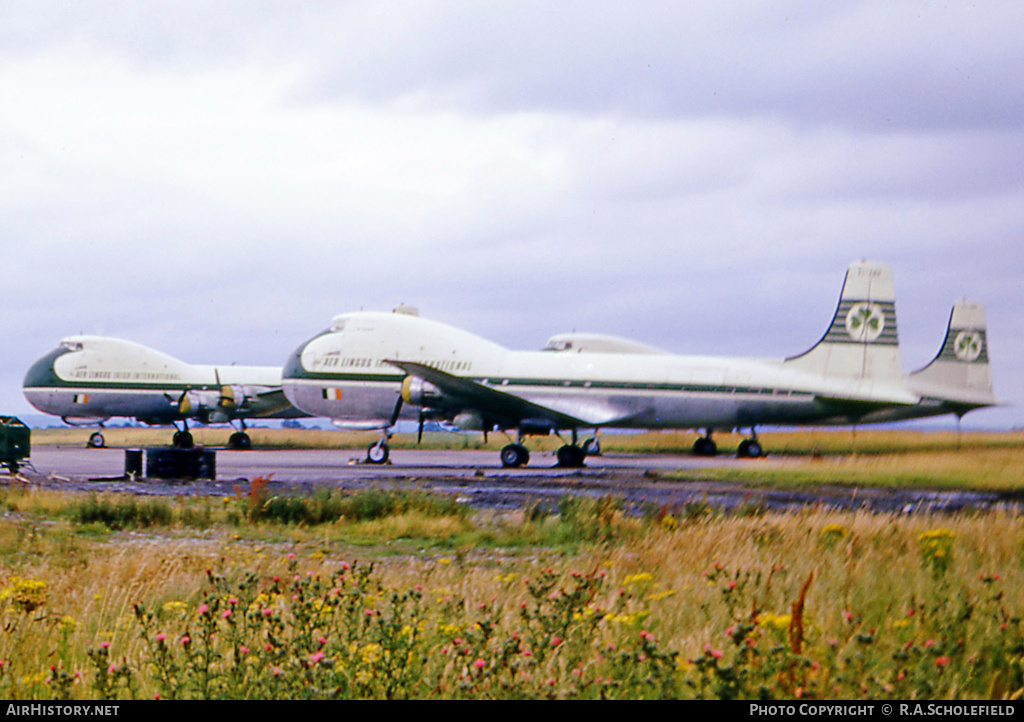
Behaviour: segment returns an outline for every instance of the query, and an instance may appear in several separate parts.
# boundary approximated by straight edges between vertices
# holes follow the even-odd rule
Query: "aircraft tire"
[[[716,456],[718,452],[717,445],[710,437],[700,437],[694,442],[693,449],[694,455],[702,457],[712,457]]]
[[[737,458],[759,458],[764,455],[764,451],[759,441],[755,439],[745,439],[740,444],[737,453]]]
[[[569,444],[561,446],[558,450],[556,454],[559,467],[576,468],[582,467],[584,464],[585,453],[581,447]]]
[[[388,461],[389,455],[389,448],[387,444],[374,443],[368,447],[366,461],[371,464],[382,465]]]
[[[500,454],[502,466],[506,468],[517,468],[528,464],[529,460],[529,453],[527,449],[519,444],[509,444],[502,449]]]
[[[95,432],[90,435],[87,445],[90,448],[105,448],[105,440],[103,435],[99,432]]]
[[[172,447],[179,449],[190,449],[194,448],[194,440],[189,431],[179,431],[174,434],[172,441]]]
[[[236,432],[229,437],[228,448],[234,450],[252,450],[252,442],[250,436],[243,432]]]

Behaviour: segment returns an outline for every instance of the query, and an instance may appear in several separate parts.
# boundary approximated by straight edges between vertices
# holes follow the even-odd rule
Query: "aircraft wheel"
[[[764,450],[760,443],[755,439],[745,439],[740,444],[737,453],[737,458],[761,458],[764,454]]]
[[[557,452],[558,467],[578,468],[583,466],[585,455],[583,450],[578,446],[567,444],[560,447]]]
[[[585,440],[582,446],[582,450],[585,456],[600,456],[601,452],[600,443],[596,437],[592,437]]]
[[[389,448],[387,444],[375,443],[369,446],[367,450],[367,456],[366,461],[369,463],[381,465],[387,463],[389,456]]]
[[[252,446],[251,438],[245,432],[236,432],[231,435],[228,442],[228,448],[235,450],[251,450]]]
[[[174,434],[172,441],[173,447],[177,449],[190,449],[194,448],[194,441],[192,435],[187,431],[179,431]]]
[[[716,456],[718,452],[716,443],[710,437],[700,437],[695,442],[693,446],[693,451],[694,455],[704,457],[712,457]]]
[[[500,456],[503,467],[510,468],[517,468],[528,464],[529,460],[529,453],[527,449],[521,445],[517,444],[509,444],[502,449]]]
[[[95,432],[91,434],[87,443],[88,447],[93,448],[105,448],[105,440],[103,435],[99,432]]]

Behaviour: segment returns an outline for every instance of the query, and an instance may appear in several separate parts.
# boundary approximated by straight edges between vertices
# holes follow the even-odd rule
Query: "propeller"
[[[190,388],[188,386],[178,398],[177,405],[179,414],[185,417],[189,416],[191,412],[191,403],[189,396]]]
[[[220,395],[217,404],[220,409],[234,409],[237,403],[234,390],[230,385],[222,385],[219,376],[219,370],[215,367],[215,377],[216,383],[220,391]]]
[[[397,423],[403,404],[403,399],[401,393],[397,399],[396,404],[390,418],[389,427],[393,427]]]

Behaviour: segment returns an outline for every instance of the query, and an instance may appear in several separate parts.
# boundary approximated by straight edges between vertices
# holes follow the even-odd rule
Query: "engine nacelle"
[[[405,403],[426,408],[437,406],[443,396],[442,392],[435,385],[416,376],[408,376],[402,381],[401,398]]]
[[[200,419],[204,423],[224,423],[230,421],[234,412],[244,405],[247,399],[247,388],[240,386],[232,386],[226,385],[217,390],[196,390],[190,389],[183,393],[178,402],[178,410],[183,417]]]

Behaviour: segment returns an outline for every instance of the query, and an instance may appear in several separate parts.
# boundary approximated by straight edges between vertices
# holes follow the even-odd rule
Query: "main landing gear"
[[[246,427],[243,420],[239,420],[240,429],[229,437],[227,448],[231,450],[247,451],[252,449],[252,443],[251,438],[246,432]]]
[[[192,436],[188,429],[187,421],[182,421],[182,429],[175,432],[172,438],[172,447],[176,449],[190,449],[194,448],[194,441]]]
[[[501,451],[500,455],[502,466],[506,468],[516,468],[521,467],[529,463],[529,451],[520,443],[507,444]]]
[[[751,436],[740,443],[737,452],[737,458],[762,458],[765,454],[763,447],[757,438],[755,429],[751,429]],[[704,435],[695,441],[693,447],[693,455],[703,457],[715,457],[718,453],[717,445],[712,438],[712,429],[706,429]]]
[[[588,438],[582,445],[578,445],[577,431],[572,429],[572,442],[559,447],[556,452],[557,466],[563,468],[579,468],[584,466],[584,461],[587,456],[595,456],[600,454],[600,445],[596,437]],[[501,452],[501,461],[504,468],[518,468],[529,463],[529,452],[522,444],[522,432],[520,431],[516,443],[510,444],[504,447]]]
[[[90,448],[105,448],[105,439],[103,435],[99,430],[91,434],[86,445]]]
[[[744,439],[739,445],[737,453],[737,458],[760,458],[765,454],[764,449],[756,437],[756,435],[752,435],[750,439]]]

